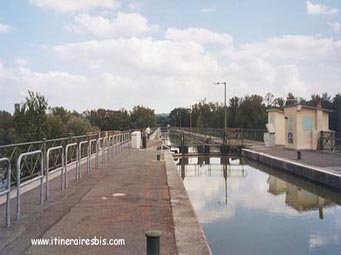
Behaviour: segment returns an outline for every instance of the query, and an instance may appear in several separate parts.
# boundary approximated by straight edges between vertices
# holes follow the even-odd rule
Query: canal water
[[[184,184],[193,206],[195,212],[205,234],[214,255],[268,255],[273,255],[336,254],[341,255],[341,193],[302,179],[255,163],[244,159],[223,157],[186,157],[175,159],[179,174],[183,180]]]

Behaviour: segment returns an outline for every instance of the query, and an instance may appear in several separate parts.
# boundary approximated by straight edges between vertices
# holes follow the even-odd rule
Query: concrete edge
[[[283,158],[272,156],[263,152],[259,152],[249,149],[242,149],[241,154],[245,157],[270,166],[281,169],[299,176],[301,176],[313,181],[326,185],[335,189],[341,190],[341,175],[331,172],[327,171],[324,169],[306,164],[296,162]]]
[[[164,156],[168,183],[171,200],[172,213],[173,219],[176,245],[179,255],[212,255],[212,253],[205,235],[198,221],[187,193],[182,181],[177,172],[176,166],[172,156],[168,151],[165,151]]]

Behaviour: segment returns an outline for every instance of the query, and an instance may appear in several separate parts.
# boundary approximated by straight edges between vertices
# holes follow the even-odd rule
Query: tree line
[[[187,108],[183,107],[174,108],[169,114],[155,114],[154,110],[139,105],[128,111],[124,109],[117,110],[103,109],[88,110],[81,113],[68,110],[63,107],[49,107],[47,101],[43,95],[30,91],[29,90],[28,95],[23,103],[16,105],[14,114],[4,111],[0,111],[0,145],[6,144],[37,140],[62,137],[70,135],[80,135],[90,131],[116,130],[139,129],[156,126],[196,127],[201,128],[224,128],[224,104],[216,102],[209,102],[204,99]],[[264,129],[267,122],[267,115],[266,110],[270,108],[284,109],[285,106],[298,103],[310,106],[316,106],[318,100],[320,100],[323,108],[332,110],[329,120],[330,129],[341,133],[341,93],[338,94],[333,97],[324,92],[322,95],[313,94],[309,99],[299,98],[290,93],[285,97],[274,97],[273,94],[269,93],[263,97],[259,95],[249,95],[242,97],[234,97],[229,100],[227,110],[227,127],[234,128]]]
[[[35,92],[29,91],[28,95],[23,103],[15,105],[15,110],[13,114],[5,111],[0,111],[0,145],[23,142],[54,138],[63,137],[71,135],[82,135],[91,131],[116,130],[139,129],[156,125],[156,118],[154,110],[140,105],[136,106],[130,111],[123,109],[118,110],[102,109],[91,110],[80,113],[68,110],[63,107],[49,107],[48,103],[44,96]]]
[[[285,106],[295,104],[299,104],[316,107],[318,100],[321,100],[322,107],[328,109],[332,110],[329,120],[329,125],[330,129],[341,133],[341,93],[338,94],[333,97],[325,93],[321,95],[314,94],[308,99],[297,97],[292,93],[290,93],[285,97],[275,97],[273,94],[269,93],[263,97],[258,95],[254,95],[241,97],[234,97],[229,100],[227,108],[227,127],[234,128],[265,129],[265,125],[267,122],[267,114],[266,110],[271,108],[284,109]],[[213,102],[209,102],[205,99],[189,107],[185,108],[184,107],[174,108],[170,113],[168,117],[163,116],[158,122],[163,125],[168,123],[172,126],[183,127],[212,128],[224,128],[224,105],[221,103]]]

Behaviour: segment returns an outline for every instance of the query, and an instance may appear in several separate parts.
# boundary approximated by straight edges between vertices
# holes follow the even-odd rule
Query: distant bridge
[[[240,152],[241,148],[248,147],[252,144],[263,142],[263,136],[266,130],[256,129],[241,129],[239,128],[223,130],[225,129],[201,128],[180,128],[173,127],[169,128],[162,128],[162,134],[166,144],[167,145],[174,148],[178,148],[178,152],[182,154],[193,153],[221,153],[223,154]]]

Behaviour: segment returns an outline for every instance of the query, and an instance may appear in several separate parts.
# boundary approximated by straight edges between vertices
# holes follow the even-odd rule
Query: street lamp
[[[217,82],[213,84],[218,85],[224,85],[224,134],[225,134],[227,126],[227,113],[226,98],[226,85],[227,85],[226,81],[222,82]]]

